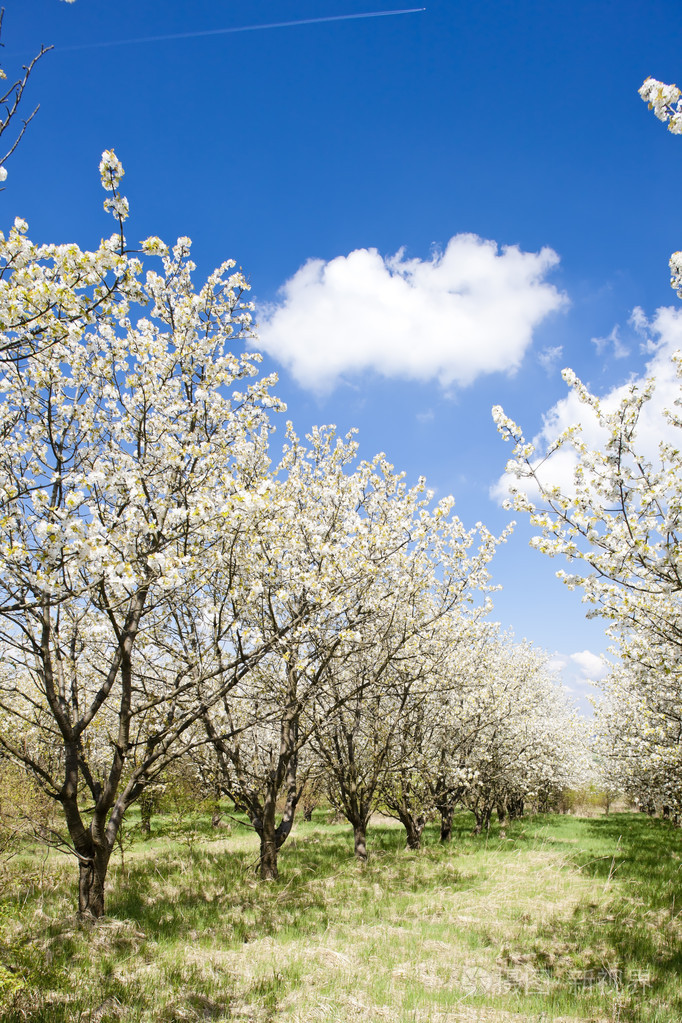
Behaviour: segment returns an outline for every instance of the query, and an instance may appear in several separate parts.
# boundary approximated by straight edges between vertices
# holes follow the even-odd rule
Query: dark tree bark
[[[422,834],[427,820],[423,814],[419,814],[415,816],[410,814],[401,817],[401,821],[406,830],[406,840],[407,848],[413,851],[418,851],[421,847],[421,842]]]
[[[289,784],[286,803],[280,824],[276,825],[276,811],[277,789],[274,784],[268,787],[263,803],[262,817],[252,817],[252,823],[260,839],[259,873],[261,880],[269,881],[278,879],[278,853],[288,837],[292,828],[299,794],[297,790],[295,764],[289,774]]]
[[[96,919],[104,915],[104,894],[108,865],[111,853],[106,847],[99,846],[89,860],[79,862],[79,916]]]
[[[410,769],[399,769],[393,776],[389,784],[384,786],[383,797],[386,812],[395,819],[399,820],[405,829],[407,849],[420,850],[422,834],[429,814],[434,807],[433,793],[428,781]]]
[[[66,823],[79,863],[78,906],[81,917],[97,918],[104,914],[104,891],[109,861],[125,811],[142,790],[141,784],[130,784],[118,795],[129,741],[133,679],[131,654],[147,592],[143,590],[137,595],[127,616],[125,628],[108,674],[107,682],[110,690],[116,678],[120,677],[121,693],[118,711],[118,728],[108,775],[102,784],[93,778],[84,755],[81,738],[82,728],[73,725],[58,696],[54,680],[51,648],[51,622],[45,615],[41,649],[42,672],[55,717],[60,726],[64,744],[64,783],[56,797],[63,807]],[[85,828],[78,803],[79,779],[83,777],[95,802],[89,827]]]
[[[452,837],[452,825],[454,813],[454,808],[450,807],[445,808],[439,808],[440,815],[441,819],[440,824],[440,841],[442,844],[446,844],[450,842]]]
[[[507,808],[510,821],[514,821],[524,815],[524,800],[521,798],[514,798],[507,801]]]
[[[354,854],[359,863],[365,864],[368,858],[366,830],[371,813],[379,780],[379,773],[382,769],[381,761],[376,761],[368,771],[361,772],[356,759],[356,737],[353,729],[344,729],[340,722],[335,732],[330,738],[330,744],[327,753],[327,767],[330,778],[332,801],[338,813],[350,823],[353,828],[354,840]]]
[[[67,703],[55,678],[54,664],[63,658],[63,649],[47,610],[43,617],[41,643],[36,652],[37,672],[44,686],[49,705],[62,736],[63,774],[59,781],[36,759],[2,741],[15,759],[26,764],[38,778],[44,788],[62,807],[70,841],[70,850],[78,858],[78,911],[83,917],[97,918],[105,912],[105,889],[108,866],[125,813],[131,805],[147,791],[161,769],[182,753],[182,734],[200,716],[201,708],[191,709],[175,720],[172,702],[157,732],[147,742],[139,763],[133,766],[129,761],[131,725],[134,716],[133,697],[135,687],[132,659],[134,644],[148,591],[142,587],[133,597],[122,625],[116,624],[118,638],[103,685],[87,707],[79,708],[76,697]],[[111,754],[103,778],[98,778],[89,761],[83,735],[99,709],[113,691],[116,684],[119,690],[114,711],[118,728],[111,738]],[[142,807],[142,831],[149,828],[154,795]],[[78,665],[77,631],[74,627],[69,662]],[[105,611],[114,622],[114,612],[105,604]],[[124,772],[128,763],[131,772],[124,782]],[[71,688],[77,692],[76,677]],[[82,809],[87,800],[88,810]]]
[[[448,776],[448,767],[453,758],[451,752],[441,751],[441,766],[435,777],[433,782],[428,782],[432,797],[432,803],[440,818],[440,843],[445,844],[450,843],[452,836],[452,827],[455,809],[462,797],[464,790],[460,784],[454,784]]]
[[[313,736],[313,743],[316,753],[324,764],[329,797],[339,819],[345,818],[353,828],[354,842],[354,854],[359,864],[363,865],[368,861],[367,828],[372,812],[376,808],[380,789],[389,766],[394,728],[387,722],[380,695],[372,692],[370,684],[362,683],[345,704],[338,692],[339,708],[331,718],[325,714],[321,717],[319,729]],[[372,665],[371,678],[380,677],[386,664]],[[381,731],[374,727],[374,723],[383,718],[384,727]]]
[[[490,822],[492,814],[492,807],[485,804],[483,808],[474,810],[475,822],[475,826],[472,833],[479,836],[483,830],[488,831],[490,826]]]

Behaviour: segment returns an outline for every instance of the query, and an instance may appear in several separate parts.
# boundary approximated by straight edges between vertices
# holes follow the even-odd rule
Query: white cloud
[[[301,385],[316,391],[332,390],[341,375],[375,371],[383,375],[424,381],[438,378],[442,386],[470,384],[481,374],[499,371],[512,372],[518,368],[538,325],[551,313],[567,304],[566,296],[544,280],[559,259],[549,247],[537,253],[522,252],[516,245],[502,248],[471,233],[454,236],[443,251],[426,260],[405,258],[404,250],[387,259],[375,249],[359,249],[330,261],[310,260],[282,287],[280,301],[260,311],[260,339],[255,345],[286,366]]]
[[[606,338],[599,338],[595,337],[591,338],[591,343],[595,345],[599,355],[603,354],[611,345],[614,358],[619,359],[626,358],[629,354],[629,349],[622,341],[620,335],[620,328],[617,323]],[[634,327],[637,323],[636,314],[634,311],[631,318]],[[639,313],[643,312],[640,308]]]
[[[638,422],[636,438],[637,450],[646,459],[656,462],[661,440],[679,443],[679,432],[664,419],[663,410],[673,408],[675,402],[680,396],[680,382],[671,356],[682,347],[682,310],[671,307],[661,307],[650,322],[645,319],[640,308],[634,311],[631,321],[643,336],[650,333],[656,337],[655,341],[649,340],[647,351],[653,354],[641,376],[632,376],[626,384],[614,388],[601,397],[601,403],[605,410],[614,411],[633,385],[640,386],[652,377],[656,382],[652,398],[644,404]],[[598,450],[605,444],[605,434],[590,409],[579,402],[575,392],[571,389],[568,394],[549,410],[543,417],[543,428],[532,441],[539,454],[546,452],[556,437],[570,426],[580,423],[582,427],[582,436],[589,449]],[[542,464],[542,481],[545,486],[558,486],[568,494],[572,489],[577,458],[571,448],[563,447]],[[491,489],[490,496],[502,503],[508,496],[508,479],[504,474]],[[522,487],[532,496],[538,492],[524,479]]]
[[[556,346],[554,347],[547,347],[540,352],[537,357],[537,361],[548,374],[552,373],[558,364],[563,354],[563,346]]]
[[[596,681],[603,678],[609,673],[611,666],[602,656],[595,654],[588,650],[584,650],[570,655],[570,661],[577,666],[584,681]]]
[[[604,656],[596,654],[589,650],[584,650],[567,654],[556,651],[549,660],[549,666],[557,675],[561,685],[576,701],[582,713],[589,718],[594,713],[590,702],[595,696],[595,683],[602,679],[612,670],[613,666]]]

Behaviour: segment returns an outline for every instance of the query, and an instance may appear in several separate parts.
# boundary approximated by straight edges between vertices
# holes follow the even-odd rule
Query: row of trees
[[[679,677],[649,670],[646,657],[638,664],[628,662],[619,667],[605,682],[603,696],[597,706],[596,723],[597,748],[611,780],[611,785],[621,791],[636,805],[648,813],[661,815],[682,824],[682,745]]]
[[[129,207],[119,188],[124,169],[109,150],[99,168],[118,230],[92,253],[71,245],[34,245],[20,219],[0,245],[0,343],[6,354],[0,377],[0,585],[1,597],[0,742],[6,756],[25,766],[62,809],[67,841],[79,864],[79,911],[96,917],[102,913],[108,864],[125,812],[174,760],[209,749],[217,789],[246,811],[261,840],[260,876],[277,877],[277,853],[290,830],[303,783],[323,764],[334,799],[354,827],[357,855],[364,858],[366,822],[379,799],[407,828],[410,845],[417,845],[427,814],[438,808],[446,835],[456,801],[464,799],[484,827],[494,807],[518,807],[528,794],[561,785],[571,771],[573,728],[536,653],[498,637],[483,623],[490,606],[489,564],[498,541],[481,525],[467,531],[452,511],[451,498],[434,504],[422,481],[410,488],[383,456],[360,462],[355,440],[320,427],[303,442],[289,424],[282,457],[273,464],[270,441],[274,378],[257,376],[258,356],[234,351],[252,329],[246,281],[227,261],[196,291],[187,238],[170,249],[153,237],[131,252],[123,231]]]
[[[216,729],[211,732],[212,742],[194,755],[195,767],[209,791],[228,796],[253,819],[261,820],[266,800],[276,777],[285,779],[281,789],[285,807],[276,837],[280,846],[288,833],[294,808],[306,787],[326,797],[353,828],[356,857],[363,862],[367,856],[367,826],[372,813],[379,810],[404,824],[408,848],[418,849],[426,821],[438,817],[442,842],[450,839],[454,810],[460,805],[473,811],[477,832],[487,828],[494,810],[501,821],[520,814],[529,798],[537,808],[548,809],[565,788],[586,783],[591,774],[583,721],[568,706],[541,653],[499,634],[496,627],[457,613],[441,620],[437,633],[425,643],[423,634],[414,649],[392,657],[384,642],[359,645],[347,658],[327,663],[297,720],[297,745],[283,741],[289,730],[261,723],[232,742],[221,742]],[[273,772],[273,750],[278,754]]]

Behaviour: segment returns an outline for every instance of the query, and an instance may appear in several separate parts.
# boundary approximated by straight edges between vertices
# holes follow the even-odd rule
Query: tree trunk
[[[145,838],[151,837],[151,821],[153,806],[153,798],[150,794],[143,792],[139,799],[140,813],[140,825],[141,831]]]
[[[255,824],[260,837],[260,858],[259,871],[261,880],[277,880],[278,876],[277,853],[278,853],[276,820],[276,792],[269,787],[265,797],[263,809],[263,817],[260,828]]]
[[[358,861],[363,864],[367,862],[368,857],[366,843],[366,824],[362,823],[356,823],[353,828],[354,832],[354,847],[355,855]]]
[[[214,804],[213,803],[211,818],[211,824],[214,829],[220,827],[222,820],[222,814],[220,806],[218,799],[217,798]]]
[[[405,815],[402,820],[402,822],[406,830],[407,848],[411,850],[416,851],[421,848],[421,837],[426,821],[424,816],[413,817]]]
[[[486,807],[482,810],[474,811],[476,823],[473,832],[474,835],[480,835],[485,827],[485,831],[488,831],[490,826],[490,822],[492,811],[492,807]]]
[[[212,809],[211,822],[213,828],[218,828],[222,821],[222,814],[220,804],[222,793],[221,787],[218,781],[214,781],[214,796]]]
[[[311,822],[313,813],[318,803],[304,803],[303,808],[303,818],[305,822]]]
[[[445,844],[451,841],[452,835],[452,826],[454,811],[452,808],[441,810],[440,837],[440,842]]]
[[[261,837],[260,850],[260,866],[259,871],[261,880],[268,881],[274,881],[278,879],[277,848],[275,837],[271,838],[264,833]]]
[[[434,807],[440,816],[440,842],[444,844],[449,843],[452,837],[452,824],[454,816],[455,808],[462,794],[462,789],[455,787],[447,781],[444,770],[442,770],[432,788]]]
[[[104,892],[110,852],[106,847],[95,847],[94,855],[88,859],[81,858],[79,864],[79,916],[86,918],[97,919],[104,914]]]
[[[296,761],[288,769],[289,779],[287,799],[280,824],[276,826],[276,804],[278,787],[275,779],[268,787],[263,804],[262,819],[253,818],[252,822],[260,838],[260,853],[259,872],[262,880],[278,880],[278,851],[285,842],[291,831],[294,821],[296,807],[300,793],[296,790]]]
[[[523,816],[524,808],[524,801],[520,798],[517,798],[508,800],[507,806],[509,818],[511,822]]]

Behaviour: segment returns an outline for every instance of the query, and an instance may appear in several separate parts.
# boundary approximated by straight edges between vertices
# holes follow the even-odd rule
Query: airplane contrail
[[[309,18],[279,22],[222,28],[136,38],[65,46],[55,46],[55,50],[61,52],[144,43],[178,40],[254,31],[333,22],[404,15],[425,12],[426,8],[401,9]]]

